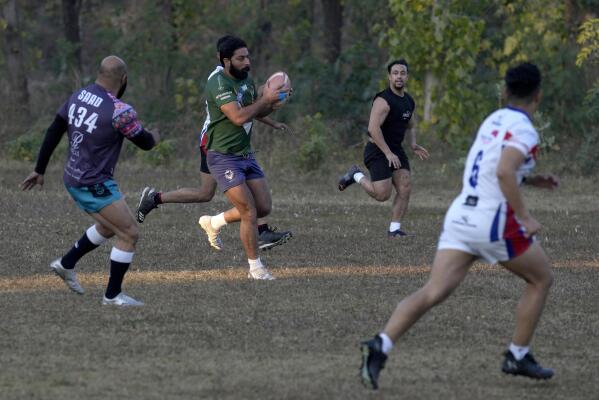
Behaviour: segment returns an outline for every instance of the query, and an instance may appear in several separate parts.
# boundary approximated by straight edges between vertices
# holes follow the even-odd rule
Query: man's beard
[[[230,68],[230,74],[235,78],[239,80],[243,80],[247,78],[250,70],[250,66],[245,67],[242,69],[238,69],[233,66],[231,63]]]
[[[120,88],[116,96],[119,99],[123,96],[126,90],[127,86],[127,81],[125,81]]]

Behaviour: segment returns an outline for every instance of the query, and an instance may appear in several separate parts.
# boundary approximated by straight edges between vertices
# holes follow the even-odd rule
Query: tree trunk
[[[62,0],[63,21],[63,25],[65,37],[71,46],[72,51],[71,52],[67,59],[67,64],[69,68],[74,74],[76,86],[80,86],[81,84],[82,69],[81,50],[81,43],[80,34],[79,19],[82,0]]]
[[[19,9],[17,0],[8,0],[5,4],[3,10],[4,18],[6,22],[4,51],[7,69],[7,78],[11,100],[10,104],[18,119],[24,119],[30,114],[29,105],[28,82],[25,70],[24,55],[24,49],[21,37],[20,26]]]
[[[423,91],[424,98],[423,121],[430,123],[432,120],[434,108],[433,94],[439,82],[435,72],[429,68],[426,72]],[[436,14],[438,7],[439,7],[438,0],[434,0],[431,13],[431,21],[433,25],[435,33],[435,37],[441,35],[440,19]]]
[[[423,121],[427,122],[431,122],[433,113],[434,103],[432,99],[432,95],[438,83],[438,80],[432,71],[428,70],[426,73],[424,83],[424,100]]]
[[[325,53],[324,55],[326,60],[330,63],[335,63],[341,54],[341,40],[343,20],[343,8],[340,0],[321,0],[324,19],[324,36],[323,41]]]

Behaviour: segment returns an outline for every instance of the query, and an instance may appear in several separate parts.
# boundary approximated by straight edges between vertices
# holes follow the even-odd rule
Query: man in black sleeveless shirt
[[[406,154],[402,146],[403,140],[407,132],[410,139],[410,146],[413,151],[422,161],[429,157],[428,151],[416,143],[415,130],[413,126],[413,117],[415,106],[414,100],[405,90],[405,85],[408,79],[408,64],[403,58],[392,62],[387,66],[388,71],[389,87],[375,96],[371,110],[368,129],[369,141],[364,150],[364,162],[370,173],[370,179],[354,164],[339,181],[338,188],[342,191],[356,181],[373,198],[378,201],[385,201],[390,198],[392,187],[396,189],[396,195],[393,201],[391,222],[388,232],[388,237],[404,236],[408,235],[401,229],[401,220],[407,210],[411,189],[410,165]]]

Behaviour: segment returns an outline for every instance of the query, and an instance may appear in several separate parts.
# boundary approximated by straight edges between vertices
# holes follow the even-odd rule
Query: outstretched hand
[[[429,158],[429,152],[423,147],[419,145],[415,144],[411,146],[413,151],[421,160],[425,160]]]
[[[560,184],[559,178],[551,174],[545,175],[537,175],[531,179],[527,179],[527,184],[530,180],[530,184],[537,187],[548,189],[552,190],[558,188]]]
[[[286,131],[286,132],[290,133],[294,133],[293,132],[289,126],[284,123],[280,122],[274,122],[273,127],[273,129]]]
[[[42,188],[44,183],[44,179],[43,175],[38,173],[34,171],[20,184],[20,188],[24,191],[29,190],[36,186],[36,185],[40,185],[40,191]]]

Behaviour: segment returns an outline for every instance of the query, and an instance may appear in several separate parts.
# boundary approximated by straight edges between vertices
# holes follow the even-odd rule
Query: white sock
[[[354,182],[359,183],[362,178],[364,178],[365,175],[361,172],[358,172],[353,175]]]
[[[224,212],[212,217],[211,218],[211,225],[214,230],[220,230],[223,226],[227,225],[227,223],[224,216]]]
[[[392,221],[390,224],[389,231],[392,232],[397,231],[395,230],[400,230],[401,223],[400,222],[396,222]]]
[[[264,268],[264,266],[261,261],[260,258],[258,258],[254,260],[250,259],[248,259],[249,266],[251,271],[262,268]]]
[[[115,247],[113,247],[111,251],[110,258],[112,260],[121,263],[129,264],[133,261],[134,252],[132,252],[121,250]]]
[[[515,343],[510,343],[509,349],[512,354],[516,360],[520,360],[524,358],[524,357],[529,351],[529,346],[520,346],[513,344]]]
[[[380,332],[378,336],[382,339],[382,349],[383,353],[387,354],[390,352],[393,347],[393,343],[389,337],[384,333]]]
[[[91,243],[97,246],[98,246],[104,243],[107,239],[107,238],[101,235],[97,230],[95,224],[91,226],[91,227],[87,229],[86,234]]]

